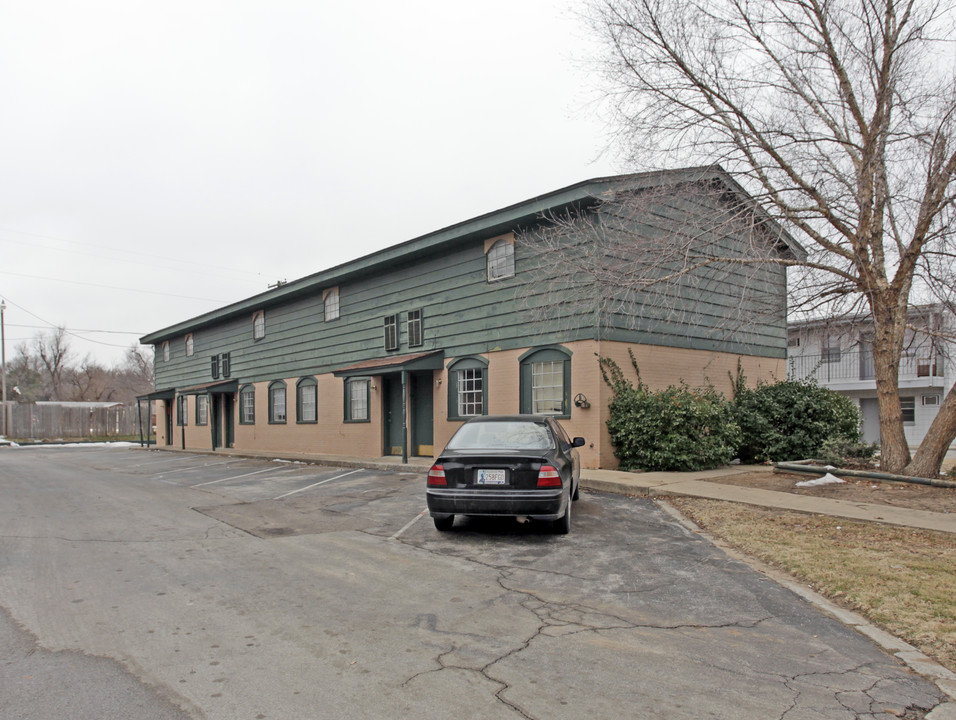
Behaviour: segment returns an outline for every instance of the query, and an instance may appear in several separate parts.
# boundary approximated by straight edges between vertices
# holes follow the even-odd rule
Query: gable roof
[[[725,170],[718,165],[613,176],[586,180],[452,225],[284,284],[278,287],[143,336],[139,343],[153,344],[187,333],[199,327],[245,314],[341,284],[356,276],[362,276],[457,245],[467,240],[486,239],[511,231],[516,227],[538,221],[544,213],[557,211],[578,204],[592,204],[611,199],[619,192],[693,182],[718,181],[751,207],[765,225],[772,228],[783,252],[797,258],[805,258],[806,252],[796,240],[773,220]]]

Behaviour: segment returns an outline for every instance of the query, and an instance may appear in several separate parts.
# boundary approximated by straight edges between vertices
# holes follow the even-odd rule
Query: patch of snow
[[[798,482],[796,483],[796,487],[813,487],[834,484],[842,484],[846,482],[828,472],[826,475],[816,479]]]

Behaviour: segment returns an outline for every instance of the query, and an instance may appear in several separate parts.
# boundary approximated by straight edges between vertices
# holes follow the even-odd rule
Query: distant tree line
[[[48,333],[38,333],[31,341],[22,343],[16,347],[14,357],[6,363],[7,399],[19,402],[50,401],[96,401],[130,403],[138,396],[152,391],[154,380],[152,351],[144,346],[131,345],[122,362],[112,367],[107,367],[89,356],[79,359],[69,344],[68,333],[65,327],[58,327]]]

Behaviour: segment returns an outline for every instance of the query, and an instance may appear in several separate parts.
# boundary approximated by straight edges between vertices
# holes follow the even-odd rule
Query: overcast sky
[[[0,294],[6,301],[7,360],[18,344],[56,325],[66,325],[74,352],[112,365],[139,336],[263,291],[277,280],[291,280],[580,180],[626,171],[606,152],[607,134],[593,105],[596,78],[585,69],[592,42],[565,0],[513,0],[332,3],[318,0],[189,0],[85,2],[0,0]]]

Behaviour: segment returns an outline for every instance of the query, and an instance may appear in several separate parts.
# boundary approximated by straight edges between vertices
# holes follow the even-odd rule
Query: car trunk
[[[505,489],[510,488],[529,489],[537,487],[539,470],[542,465],[548,463],[547,459],[537,455],[520,455],[504,458],[499,454],[493,456],[472,455],[465,458],[442,458],[438,461],[444,468],[446,481],[449,487],[481,489]]]

